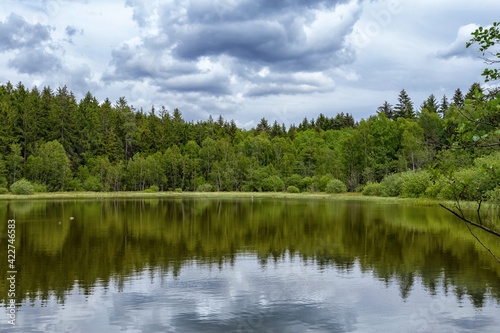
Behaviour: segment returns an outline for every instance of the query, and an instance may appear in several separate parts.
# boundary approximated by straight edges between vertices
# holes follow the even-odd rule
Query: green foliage
[[[291,176],[287,178],[287,184],[292,186],[299,187],[300,187],[301,181],[302,181],[302,177],[300,175],[296,174],[292,174]]]
[[[182,188],[177,188],[173,191],[177,193],[182,193]],[[158,188],[157,186],[156,188]]]
[[[7,188],[1,187],[0,188],[0,196],[1,194],[5,194],[9,193],[9,190]]]
[[[206,183],[207,184],[200,185],[197,189],[198,192],[212,192],[214,191],[214,187],[210,184]]]
[[[405,90],[404,88],[400,93],[399,97],[398,98],[398,104],[395,105],[394,110],[394,115],[395,119],[402,117],[403,118],[413,119],[415,117],[415,113],[413,107],[413,103],[408,95]]]
[[[36,183],[36,182],[32,184],[34,189],[34,192],[37,193],[45,193],[49,190],[47,190],[47,186],[44,184]]]
[[[425,171],[420,171],[418,172],[409,172],[402,174],[401,192],[400,196],[414,198],[419,197],[423,195],[430,184],[431,183],[430,178],[430,174]]]
[[[498,108],[500,99],[482,96],[479,85],[473,85],[467,94],[468,101],[464,104],[459,88],[451,107],[444,96],[440,109],[443,119],[435,112],[438,104],[433,94],[423,103],[421,113],[416,116],[413,103],[403,89],[394,108],[386,101],[377,114],[356,123],[350,115],[340,114],[332,118],[320,114],[316,119],[306,119],[298,126],[287,126],[261,119],[257,129],[238,129],[234,123],[223,119],[192,122],[184,121],[178,109],[170,113],[163,107],[149,112],[135,111],[123,97],[114,104],[107,99],[101,104],[89,93],[79,103],[65,86],[54,91],[49,88],[27,90],[21,83],[15,87],[8,83],[0,87],[0,189],[23,177],[35,184],[44,184],[45,191],[118,191],[122,190],[143,191],[156,185],[161,191],[282,191],[293,185],[301,191],[339,191],[326,188],[333,179],[342,179],[350,191],[362,191],[368,182],[365,193],[373,192],[374,186],[379,186],[378,193],[384,196],[409,196],[422,195],[421,191],[403,191],[402,186],[406,179],[399,171],[426,169],[431,164],[446,171],[450,166],[472,167],[476,158],[490,153],[489,147],[495,147],[500,140]],[[484,197],[491,188],[475,183],[479,180],[456,173],[471,185],[460,195],[464,197]],[[443,180],[429,186],[426,196],[456,195],[454,187]],[[442,148],[453,144],[467,148],[448,150]],[[491,171],[490,180],[497,184],[499,177]],[[500,170],[490,162],[490,170]]]
[[[479,49],[482,53],[484,57],[489,49],[500,43],[500,22],[494,22],[490,28],[486,28],[480,27],[472,33],[473,38],[465,45],[468,49],[472,44],[477,43],[479,44]],[[482,75],[485,76],[485,81],[495,80],[499,79],[500,75],[498,69],[490,69],[486,68]],[[500,53],[493,53],[489,52],[489,54],[496,56],[494,59],[487,59],[486,62],[490,64],[496,63],[500,62]]]
[[[492,182],[491,175],[485,169],[478,167],[473,167],[458,171],[454,175],[453,183],[450,186],[452,187],[454,195],[459,199],[463,200],[478,201],[486,199],[487,195],[487,192],[493,190],[496,184]]]
[[[5,163],[2,157],[2,155],[0,152],[0,187],[7,187],[8,184],[7,179],[7,171]]]
[[[300,181],[299,186],[299,187],[301,191],[302,192],[311,190],[311,185],[312,185],[314,180],[313,179],[312,177],[305,177]]]
[[[250,185],[246,184],[244,185],[242,185],[241,190],[243,192],[252,192],[252,189]]]
[[[50,191],[56,191],[60,190],[64,191],[67,184],[71,179],[71,167],[69,159],[62,145],[56,140],[55,140],[42,145],[35,155],[30,156],[28,159],[27,168],[32,179],[47,184]]]
[[[379,183],[367,183],[364,187],[362,191],[362,194],[366,196],[385,196],[384,190],[381,184]]]
[[[329,181],[325,188],[325,192],[330,194],[339,193],[343,193],[347,192],[347,186],[341,181],[337,179],[335,179]]]
[[[102,182],[100,176],[90,176],[85,179],[85,180],[82,187],[84,191],[99,192],[103,191],[103,187]]]
[[[273,176],[267,178],[262,181],[262,190],[268,192],[276,192],[283,191],[285,187],[285,185],[283,181],[277,176]]]
[[[30,195],[34,193],[34,188],[32,184],[27,180],[23,178],[17,181],[10,186],[10,190],[13,194],[20,195]]]
[[[382,191],[382,196],[396,197],[400,195],[402,190],[402,184],[404,180],[401,173],[395,173],[397,174],[392,174],[385,177],[384,178],[381,183]]]
[[[298,189],[296,186],[291,185],[287,187],[287,192],[290,193],[300,193],[299,187]]]
[[[326,188],[329,182],[333,180],[334,180],[334,178],[331,174],[327,174],[327,175],[322,176],[317,183],[318,190],[322,192],[326,192]]]
[[[143,190],[145,191],[143,192],[150,193],[154,193],[159,192],[159,187],[155,185],[150,186],[148,189]]]
[[[493,190],[486,192],[488,200],[490,202],[498,208],[500,208],[500,187],[497,187]]]

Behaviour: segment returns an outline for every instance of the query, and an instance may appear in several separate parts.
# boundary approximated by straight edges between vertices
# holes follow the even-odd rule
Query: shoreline
[[[0,201],[37,200],[45,199],[54,200],[109,199],[170,199],[188,198],[213,199],[248,198],[298,199],[330,200],[335,201],[345,200],[366,201],[374,201],[383,204],[399,204],[419,206],[436,206],[440,203],[450,205],[455,204],[455,201],[445,200],[441,200],[430,198],[411,198],[389,197],[364,196],[360,193],[327,194],[323,192],[307,193],[266,192],[175,192],[171,191],[167,192],[155,192],[151,193],[136,191],[121,191],[119,192],[57,192],[37,193],[29,195],[24,195],[4,194],[0,195]],[[477,202],[459,202],[465,208],[477,207]],[[489,206],[487,202],[481,205],[485,208]]]

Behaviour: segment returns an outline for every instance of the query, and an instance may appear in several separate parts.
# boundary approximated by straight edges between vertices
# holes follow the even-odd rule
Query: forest
[[[80,102],[66,86],[53,90],[49,87],[29,89],[19,82],[15,87],[9,82],[0,86],[0,193],[28,194],[35,192],[74,191],[203,191],[270,191],[339,193],[348,191],[381,196],[425,197],[482,201],[500,199],[500,153],[498,149],[499,96],[497,91],[483,91],[478,83],[473,83],[465,94],[458,88],[450,100],[445,96],[438,100],[432,93],[420,106],[416,106],[403,88],[394,106],[385,100],[370,118],[357,121],[349,114],[340,113],[333,116],[320,114],[314,119],[304,119],[299,125],[271,124],[263,117],[256,127],[249,130],[238,128],[235,123],[220,116],[215,120],[186,121],[179,110],[168,111],[163,107],[147,111],[134,109],[124,97],[113,103],[107,99],[101,103],[89,92]]]

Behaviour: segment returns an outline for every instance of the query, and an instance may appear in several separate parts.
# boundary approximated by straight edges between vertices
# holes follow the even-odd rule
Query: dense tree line
[[[393,106],[387,101],[368,119],[356,122],[350,114],[341,113],[331,117],[321,114],[315,119],[304,119],[299,125],[271,124],[264,118],[255,128],[248,130],[238,128],[234,122],[222,118],[186,122],[177,108],[172,113],[164,109],[136,110],[122,97],[115,104],[107,100],[101,103],[89,92],[79,103],[66,86],[53,91],[50,87],[27,89],[21,82],[15,87],[8,82],[0,87],[0,192],[7,192],[13,184],[24,178],[38,191],[120,191],[124,190],[231,191],[283,191],[292,186],[300,191],[325,191],[333,180],[341,180],[350,191],[359,190],[367,184],[378,183],[393,173],[426,169],[433,164],[445,167],[452,165],[473,166],[475,159],[492,153],[495,149],[473,147],[456,150],[448,149],[460,129],[464,111],[472,107],[464,101],[476,99],[482,87],[474,83],[465,96],[458,88],[450,102],[445,95],[439,103],[433,94],[417,109],[405,89],[401,91],[397,103]],[[480,98],[494,98],[485,94]]]

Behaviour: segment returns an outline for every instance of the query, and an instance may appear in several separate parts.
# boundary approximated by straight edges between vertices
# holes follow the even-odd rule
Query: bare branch
[[[471,225],[481,229],[498,237],[500,237],[500,233],[483,226],[472,221],[464,217],[462,212],[462,216],[457,213],[456,212],[440,203],[438,203],[439,205],[447,210],[465,222]]]
[[[481,242],[479,238],[475,235],[467,223],[467,222],[464,221],[469,231],[476,240],[488,251],[489,251],[492,256],[500,263],[500,259],[486,246]]]

